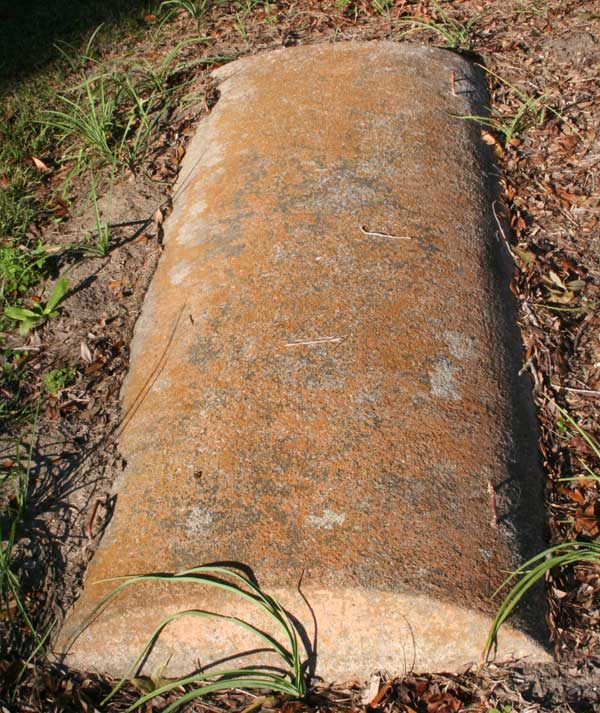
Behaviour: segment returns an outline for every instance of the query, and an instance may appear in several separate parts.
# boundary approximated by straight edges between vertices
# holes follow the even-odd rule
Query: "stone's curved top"
[[[316,671],[331,678],[365,674],[383,664],[392,670],[407,637],[403,620],[414,630],[418,667],[453,667],[478,656],[489,626],[490,596],[505,575],[539,544],[540,482],[529,404],[517,376],[519,351],[490,205],[487,156],[475,126],[457,116],[481,112],[485,97],[482,79],[465,59],[440,50],[385,41],[298,47],[240,60],[216,71],[221,97],[189,146],[175,195],[175,208],[165,227],[166,247],[136,329],[123,405],[131,412],[119,444],[128,464],[118,488],[116,512],[90,568],[86,587],[59,640],[59,650],[110,585],[92,586],[93,579],[151,571],[173,571],[216,560],[243,562],[291,605],[300,573],[313,599],[323,642]],[[143,596],[131,592],[86,630],[69,652],[71,663],[122,671],[162,606],[185,605],[187,594]],[[517,629],[505,632],[505,651],[543,657],[541,648]],[[179,670],[198,655],[173,643],[178,652],[170,665]],[[369,631],[385,632],[387,649],[367,640]],[[204,651],[219,655],[218,635],[203,641]],[[495,491],[497,521],[493,527],[489,483]]]

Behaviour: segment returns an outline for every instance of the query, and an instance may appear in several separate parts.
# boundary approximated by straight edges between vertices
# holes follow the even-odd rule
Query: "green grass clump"
[[[43,172],[35,167],[33,159],[46,156],[51,139],[50,135],[35,122],[44,103],[51,93],[43,83],[35,81],[23,88],[16,94],[0,103],[0,312],[7,302],[18,301],[24,292],[39,281],[45,275],[46,257],[41,243],[32,240],[27,234],[29,226],[43,207],[36,193],[43,180]]]
[[[372,0],[372,7],[378,14],[385,15],[389,13],[393,7],[394,3],[394,0]]]
[[[5,304],[19,302],[24,293],[31,287],[37,284],[46,275],[47,254],[42,244],[38,242],[36,246],[32,248],[11,241],[0,246],[0,305]]]
[[[107,86],[107,78],[102,75],[85,80],[82,86],[72,99],[66,95],[58,95],[59,109],[46,111],[40,122],[44,125],[53,128],[63,142],[78,139],[82,156],[90,151],[96,159],[112,162],[114,158],[114,145],[123,131],[122,119],[117,112],[118,104],[118,93],[112,92]],[[75,157],[67,154],[62,160],[68,160]]]
[[[33,450],[36,434],[38,413],[36,411],[30,445],[27,449],[20,439],[15,442],[14,456],[5,460],[0,467],[0,490],[6,503],[0,510],[0,612],[4,620],[14,627],[24,624],[30,633],[36,646],[40,644],[40,637],[29,616],[24,602],[19,579],[13,568],[13,554],[19,531],[22,525],[29,494],[29,481]],[[24,450],[27,455],[23,457]]]
[[[574,435],[580,435],[598,461],[600,461],[600,443],[574,420],[566,410],[555,404],[555,405],[561,416],[557,424],[559,430],[566,435],[570,437]],[[584,469],[585,475],[582,474],[566,478],[561,478],[560,481],[585,480],[600,482],[600,473],[595,472],[591,467],[580,458],[578,458],[579,462]]]
[[[50,370],[43,375],[42,379],[47,392],[52,395],[56,395],[58,393],[74,381],[77,373],[75,369],[71,367],[64,367]]]
[[[543,96],[528,95],[511,85],[515,90],[518,97],[516,110],[511,113],[502,113],[493,106],[488,116],[480,115],[463,115],[458,118],[471,120],[490,129],[503,137],[505,142],[511,142],[518,138],[529,128],[533,126],[540,126],[544,123],[548,109]]]
[[[589,562],[600,567],[600,539],[592,541],[569,541],[551,546],[530,559],[508,577],[494,593],[494,597],[512,583],[512,587],[504,597],[492,624],[485,646],[484,655],[487,660],[496,642],[498,633],[502,625],[529,590],[539,581],[546,578],[552,571]],[[600,444],[575,421],[566,410],[551,400],[552,405],[557,409],[560,417],[557,424],[558,430],[569,436],[576,434],[583,438],[595,457],[600,461]],[[579,475],[573,478],[565,478],[560,480],[577,480],[586,479],[598,482],[600,478],[583,460],[579,459],[586,472],[585,476]]]
[[[159,13],[161,24],[168,21],[177,13],[181,11],[185,12],[189,17],[196,21],[198,30],[202,20],[209,8],[209,0],[164,0],[159,7]]]
[[[438,19],[434,20],[424,20],[415,16],[406,17],[401,20],[401,24],[410,26],[404,35],[412,32],[428,30],[433,31],[441,40],[444,48],[456,51],[469,51],[473,50],[472,31],[475,24],[482,16],[482,13],[462,23],[448,15],[437,2],[432,2]]]
[[[552,570],[585,563],[590,563],[600,566],[600,540],[591,542],[567,542],[552,546],[531,558],[505,580],[494,594],[495,596],[512,582],[516,581],[504,598],[496,614],[484,648],[484,656],[487,660],[497,640],[498,632],[503,624],[528,591],[539,581],[545,578]]]
[[[159,623],[127,674],[119,682],[103,703],[107,702],[134,674],[169,623],[185,617],[203,618],[232,623],[254,634],[265,650],[276,654],[281,659],[285,672],[276,672],[272,666],[260,665],[211,671],[203,670],[179,679],[157,681],[153,690],[143,695],[126,710],[132,711],[145,705],[157,696],[170,693],[184,687],[192,687],[164,709],[164,713],[169,713],[190,701],[214,692],[236,688],[270,690],[300,699],[305,693],[304,670],[297,633],[286,611],[273,597],[265,593],[247,576],[229,567],[214,565],[204,565],[175,574],[144,575],[127,578],[102,600],[90,617],[95,616],[100,609],[125,588],[147,582],[156,582],[180,585],[184,583],[216,587],[251,602],[274,623],[282,636],[283,643],[250,623],[239,618],[198,609],[182,611],[165,618]],[[243,652],[231,652],[236,656]]]
[[[5,315],[19,324],[19,330],[22,336],[27,334],[31,329],[44,323],[47,319],[56,317],[58,314],[58,306],[67,293],[69,283],[67,278],[63,276],[57,280],[49,297],[45,304],[39,303],[35,303],[29,308],[11,305],[5,308]]]
[[[544,93],[528,93],[486,67],[479,65],[489,77],[506,87],[513,100],[515,107],[513,112],[502,113],[492,106],[488,115],[463,115],[456,118],[468,119],[488,128],[500,135],[507,142],[516,141],[528,129],[535,126],[539,127],[543,125],[548,115],[552,114],[569,126],[573,133],[580,135],[575,126],[548,103],[548,96]]]
[[[81,59],[72,56],[71,64],[84,66],[80,81],[66,91],[56,94],[53,103],[56,107],[42,112],[38,120],[40,125],[54,134],[63,150],[59,163],[74,162],[74,168],[69,177],[79,175],[88,169],[107,165],[111,167],[114,175],[116,168],[127,168],[134,173],[139,173],[150,141],[177,92],[181,93],[187,82],[186,74],[194,67],[214,62],[217,58],[198,58],[186,61],[180,61],[180,55],[186,48],[207,42],[206,38],[195,36],[183,40],[167,53],[157,67],[144,60],[125,59],[103,63],[94,61],[90,69]],[[86,56],[94,49],[88,45],[85,49]]]

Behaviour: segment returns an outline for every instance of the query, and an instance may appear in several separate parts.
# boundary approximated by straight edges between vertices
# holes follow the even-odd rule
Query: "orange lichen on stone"
[[[136,407],[119,440],[128,465],[118,487],[115,515],[90,567],[84,592],[62,630],[57,649],[63,649],[110,585],[94,585],[95,579],[154,571],[174,571],[213,561],[242,561],[292,609],[302,605],[295,589],[299,578],[316,614],[321,639],[316,672],[331,678],[364,675],[381,666],[400,672],[410,627],[415,640],[417,667],[450,668],[478,657],[486,637],[495,587],[540,542],[541,486],[527,386],[518,375],[520,349],[493,221],[489,158],[475,125],[458,117],[482,112],[484,82],[467,60],[442,50],[376,41],[283,49],[238,61],[216,71],[221,97],[188,148],[176,192],[173,213],[165,225],[165,249],[136,329],[123,408]],[[74,641],[66,660],[76,665],[123,673],[161,615],[190,603],[188,592],[159,589],[151,596],[131,591],[121,597]],[[174,628],[156,655],[172,647],[171,672],[194,666],[201,645],[202,661],[236,651],[246,640],[232,633],[223,652],[223,637],[191,624]],[[501,639],[505,653],[545,656],[535,637],[538,622],[525,613]],[[497,527],[492,527],[488,481],[496,487]],[[209,593],[196,606],[222,608],[222,598]]]

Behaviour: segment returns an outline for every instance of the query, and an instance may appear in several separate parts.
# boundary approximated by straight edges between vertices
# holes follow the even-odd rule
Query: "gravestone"
[[[72,665],[123,674],[163,615],[191,606],[251,617],[246,606],[212,590],[151,584],[126,590],[81,632],[82,623],[114,583],[97,583],[106,577],[179,570],[214,561],[243,562],[312,634],[312,618],[298,592],[299,578],[317,624],[316,672],[327,679],[349,679],[382,667],[398,674],[413,662],[416,669],[452,669],[479,658],[496,604],[490,597],[505,575],[540,546],[542,500],[531,406],[519,369],[520,347],[493,212],[492,167],[477,124],[459,117],[483,112],[486,96],[482,75],[466,59],[441,50],[384,41],[297,47],[239,60],[215,72],[221,97],[188,147],[165,232],[165,249],[136,327],[129,375],[123,393],[125,415],[119,446],[128,464],[116,488],[116,510],[88,572],[83,593],[65,622],[55,649]],[[233,627],[186,619],[168,627],[149,660],[148,669],[169,659],[168,675],[254,647],[251,636]],[[533,614],[524,612],[501,631],[499,654],[546,658]]]

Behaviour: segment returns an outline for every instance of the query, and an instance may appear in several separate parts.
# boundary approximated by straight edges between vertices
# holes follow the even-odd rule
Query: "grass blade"
[[[533,557],[507,578],[494,594],[494,597],[515,578],[519,578],[504,598],[492,623],[485,645],[483,655],[484,660],[488,659],[490,652],[496,642],[498,633],[500,628],[528,590],[553,569],[583,562],[590,562],[600,565],[600,542],[566,542],[551,547]]]
[[[184,685],[204,683],[173,704],[173,710],[187,700],[218,690],[235,687],[266,688],[297,697],[304,695],[303,670],[297,633],[286,611],[274,598],[262,591],[258,585],[247,576],[231,568],[219,565],[204,565],[173,574],[154,574],[112,578],[101,582],[124,580],[100,600],[88,618],[86,624],[112,599],[129,586],[146,582],[203,584],[222,589],[245,599],[267,614],[268,618],[282,631],[286,643],[282,644],[273,636],[263,631],[256,626],[238,617],[197,609],[191,609],[175,613],[163,618],[148,639],[142,650],[127,672],[104,700],[103,704],[115,695],[141,664],[168,624],[185,616],[198,617],[232,623],[250,632],[266,645],[267,649],[280,656],[289,672],[282,674],[274,673],[268,666],[259,666],[215,672],[203,671],[169,683],[142,697],[129,710],[133,710],[152,698],[163,693]]]

